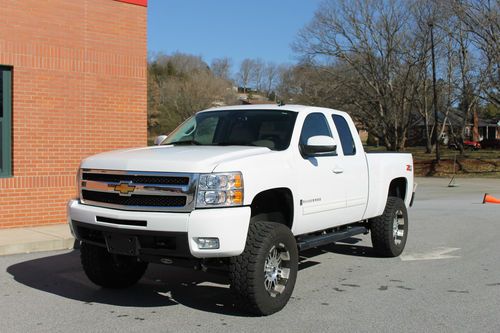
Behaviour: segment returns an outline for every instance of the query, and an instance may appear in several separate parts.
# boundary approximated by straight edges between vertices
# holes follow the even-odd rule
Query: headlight
[[[215,207],[240,206],[243,204],[243,178],[241,172],[232,172],[230,173],[223,173],[201,174],[199,178],[196,207],[198,208]]]

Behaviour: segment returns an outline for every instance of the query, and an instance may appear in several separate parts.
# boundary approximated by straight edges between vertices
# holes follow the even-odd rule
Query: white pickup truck
[[[232,289],[247,309],[259,315],[267,315],[280,310],[286,305],[293,291],[298,271],[298,252],[370,231],[374,249],[382,256],[398,256],[404,249],[408,232],[407,207],[411,206],[414,190],[412,155],[398,153],[366,154],[354,124],[347,113],[330,109],[295,105],[251,105],[215,108],[199,112],[182,124],[156,146],[103,153],[85,159],[81,164],[78,177],[79,198],[68,202],[68,217],[72,232],[81,243],[81,258],[83,269],[91,281],[103,287],[118,288],[130,286],[142,277],[149,263],[188,265],[202,269],[217,268],[228,273]]]

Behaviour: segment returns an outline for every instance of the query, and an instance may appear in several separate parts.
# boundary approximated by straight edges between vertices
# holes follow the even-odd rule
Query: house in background
[[[146,121],[147,81],[147,0],[3,0],[0,9],[0,228],[61,223],[66,222],[66,202],[76,195],[76,173],[81,159],[99,152],[120,148],[146,145],[147,132]]]
[[[478,131],[480,139],[485,140],[500,140],[500,119],[484,120],[480,119],[479,122]]]
[[[474,131],[474,121],[468,122],[464,129],[464,135],[466,140],[477,141],[481,142],[484,141],[492,142],[490,141],[500,140],[500,119],[483,119],[478,117],[476,120],[477,126],[477,132]],[[441,142],[446,145],[453,140],[452,130],[460,127],[463,122],[463,118],[450,113],[446,118],[443,114],[439,114],[439,119],[440,123],[446,121],[444,133],[441,138]],[[408,145],[415,146],[425,145],[425,124],[422,118],[414,126],[410,128],[408,141]],[[430,119],[429,130],[430,132],[434,124],[434,119]]]

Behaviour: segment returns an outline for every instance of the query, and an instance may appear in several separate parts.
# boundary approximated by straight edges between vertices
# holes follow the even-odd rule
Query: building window
[[[11,140],[12,108],[12,70],[10,67],[0,66],[0,177],[8,177],[12,176],[11,162],[12,156]]]

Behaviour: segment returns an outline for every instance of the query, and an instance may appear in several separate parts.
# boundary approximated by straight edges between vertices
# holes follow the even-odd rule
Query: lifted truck
[[[358,234],[370,232],[374,248],[381,256],[397,257],[404,249],[408,233],[407,207],[411,205],[414,186],[412,155],[398,153],[366,154],[353,122],[346,112],[323,108],[292,105],[261,105],[221,107],[202,111],[187,120],[156,146],[103,153],[85,159],[81,164],[78,177],[79,198],[68,202],[69,223],[74,236],[81,241],[81,260],[84,271],[90,280],[103,287],[122,288],[136,283],[143,275],[149,263],[226,268],[232,289],[248,310],[259,315],[268,315],[280,310],[286,305],[293,291],[297,276],[299,251],[337,241]]]

